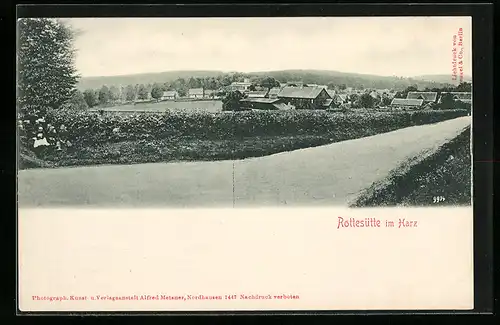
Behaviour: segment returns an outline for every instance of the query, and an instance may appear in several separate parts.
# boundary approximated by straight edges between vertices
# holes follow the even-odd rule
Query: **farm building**
[[[234,82],[229,86],[231,91],[235,91],[237,90],[242,92],[246,92],[249,91],[250,86],[252,86],[252,84],[249,79],[246,79],[242,82]]]
[[[204,97],[204,89],[202,88],[192,88],[188,90],[188,97],[191,98],[200,98],[200,99]]]
[[[291,107],[290,106],[285,104],[281,99],[276,98],[272,99],[268,98],[246,98],[239,101],[244,105],[245,109],[246,108],[262,110],[281,110],[290,109]]]
[[[284,103],[288,103],[294,106],[298,109],[322,109],[327,99],[331,99],[331,97],[324,88],[312,87],[285,87],[278,93],[278,98],[282,99]]]
[[[326,109],[332,108],[334,105],[334,101],[331,97],[330,99],[325,99],[324,103],[322,105],[323,108]]]
[[[412,99],[394,98],[392,101],[390,106],[394,108],[420,108],[424,105],[424,100],[422,99]]]
[[[178,92],[174,90],[169,90],[171,91],[164,91],[162,97],[159,99],[164,100],[174,100],[179,97],[179,96]]]
[[[420,99],[424,101],[426,103],[432,102],[432,103],[436,102],[438,93],[436,92],[409,92],[406,99]]]
[[[472,102],[472,93],[470,92],[449,92],[449,94],[452,94],[454,99],[454,100],[458,100],[463,102],[466,103],[471,104]],[[441,103],[441,101],[442,97],[446,94],[448,94],[448,92],[442,92],[440,97],[439,99],[439,103]]]
[[[204,98],[209,99],[219,99],[218,91],[217,90],[205,89],[204,90]]]
[[[259,91],[249,91],[247,94],[249,99],[250,98],[266,98],[268,94],[268,90],[263,90]]]
[[[281,88],[277,87],[273,87],[275,88],[271,88],[268,93],[268,98],[277,98],[279,93],[281,90]]]
[[[335,94],[333,98],[332,96],[334,102],[336,106],[344,104],[348,102],[348,95],[346,94]]]

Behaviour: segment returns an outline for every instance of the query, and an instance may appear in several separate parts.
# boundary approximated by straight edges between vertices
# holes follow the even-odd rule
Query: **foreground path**
[[[252,206],[311,205],[344,205],[362,190],[384,177],[401,163],[425,150],[441,145],[454,138],[471,123],[471,117],[462,117],[434,124],[411,127],[369,137],[335,143],[319,147],[303,149],[264,157],[235,161],[164,163],[49,169],[19,171],[18,182],[19,207],[54,206],[126,207],[221,207],[234,205],[238,207]]]

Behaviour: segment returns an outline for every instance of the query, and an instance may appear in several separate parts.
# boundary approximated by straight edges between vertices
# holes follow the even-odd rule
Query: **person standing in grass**
[[[54,126],[50,124],[47,124],[47,127],[48,141],[50,144],[51,145],[56,145],[57,139],[57,132]]]
[[[36,155],[39,156],[44,154],[50,145],[43,133],[43,131],[39,133],[38,133],[36,137],[34,138],[33,149]]]
[[[65,146],[67,147],[71,147],[71,142],[69,142],[68,137],[68,132],[66,126],[63,124],[61,124],[58,134],[60,143]]]

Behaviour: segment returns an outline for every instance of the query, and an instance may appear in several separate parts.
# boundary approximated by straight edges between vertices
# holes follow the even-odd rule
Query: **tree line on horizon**
[[[285,72],[272,76],[247,74],[238,72],[228,73],[212,77],[192,77],[188,79],[180,78],[170,82],[147,84],[137,84],[121,86],[104,85],[97,89],[78,90],[77,87],[80,77],[75,65],[75,50],[73,45],[75,32],[70,26],[59,20],[46,18],[31,18],[18,20],[18,78],[17,82],[18,94],[18,106],[20,114],[32,116],[43,115],[47,109],[56,109],[67,108],[84,109],[101,105],[111,105],[118,102],[131,102],[137,100],[145,100],[149,98],[160,99],[165,90],[176,90],[180,96],[185,96],[189,88],[203,88],[213,90],[223,89],[234,82],[242,81],[247,77],[253,85],[268,88],[279,86],[281,82],[300,80],[305,83],[314,83],[325,84],[331,89],[342,91],[348,86],[360,89],[376,88],[370,83],[364,84],[354,77],[347,77],[319,76],[311,73],[300,74]],[[430,91],[470,91],[471,83],[463,83],[456,87],[440,88],[426,88]],[[407,92],[420,88],[421,83],[415,83],[396,95],[406,96]],[[369,104],[366,96],[366,103],[361,104]],[[300,75],[301,79],[294,79]]]
[[[92,107],[106,105],[116,103],[122,103],[133,102],[137,100],[149,100],[147,99],[159,100],[165,91],[177,91],[180,97],[186,97],[189,89],[198,88],[209,90],[219,91],[219,95],[224,95],[228,92],[225,88],[235,82],[241,82],[247,77],[241,73],[235,73],[222,76],[201,78],[199,77],[192,77],[188,79],[179,78],[171,82],[159,83],[140,84],[121,86],[110,86],[104,85],[97,89],[87,89],[76,96],[83,100],[88,107]],[[271,88],[276,87],[280,85],[279,81],[271,77],[252,78],[252,83],[251,90],[256,90],[256,87]]]

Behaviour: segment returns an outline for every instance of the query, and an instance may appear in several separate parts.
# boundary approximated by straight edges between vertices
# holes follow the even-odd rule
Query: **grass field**
[[[177,111],[184,111],[188,112],[192,111],[194,112],[198,111],[209,112],[220,112],[222,109],[222,101],[218,100],[201,100],[199,101],[164,101],[156,103],[142,103],[132,104],[110,107],[103,109],[106,111],[128,111],[132,112],[137,111],[143,111],[162,112],[166,110]]]

